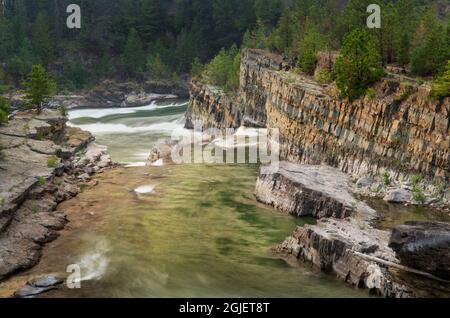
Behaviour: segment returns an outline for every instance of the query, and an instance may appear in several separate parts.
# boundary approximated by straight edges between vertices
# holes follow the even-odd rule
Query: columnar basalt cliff
[[[187,118],[187,127],[192,128],[194,121],[201,121],[205,127],[229,128],[244,125],[266,126],[280,129],[281,159],[299,163],[314,164],[328,163],[354,176],[375,175],[388,171],[395,180],[407,175],[420,174],[429,179],[448,182],[450,175],[450,99],[431,100],[429,87],[425,85],[419,86],[412,82],[393,77],[379,82],[375,87],[376,95],[371,99],[359,99],[352,102],[338,98],[332,86],[323,86],[305,77],[289,71],[289,65],[285,63],[281,57],[259,50],[244,50],[242,59],[239,91],[235,97],[228,97],[215,88],[194,81],[191,88],[191,103]]]

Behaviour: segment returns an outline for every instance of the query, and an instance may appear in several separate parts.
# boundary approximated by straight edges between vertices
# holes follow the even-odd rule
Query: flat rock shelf
[[[389,246],[390,232],[373,228],[373,222],[377,217],[377,213],[365,203],[355,198],[351,191],[352,187],[348,176],[337,169],[325,166],[313,166],[281,162],[279,169],[263,167],[257,183],[255,195],[260,202],[271,205],[284,212],[299,216],[312,216],[318,219],[317,224],[300,226],[276,250],[281,253],[312,264],[325,272],[334,274],[349,284],[362,288],[367,288],[380,296],[400,298],[416,297],[424,294],[405,279],[390,267],[399,268],[401,263],[397,258],[395,253]]]

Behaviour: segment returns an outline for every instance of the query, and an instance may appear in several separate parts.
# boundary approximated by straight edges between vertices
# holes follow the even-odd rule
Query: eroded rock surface
[[[65,128],[66,118],[61,115],[59,111],[44,110],[40,115],[27,112],[16,115],[9,123],[0,126],[0,140],[3,146],[0,162],[0,281],[5,278],[19,271],[27,269],[35,265],[40,259],[42,245],[51,241],[58,237],[58,231],[64,228],[67,222],[65,215],[57,210],[57,205],[63,201],[70,199],[78,194],[80,190],[77,184],[88,167],[94,173],[111,166],[112,162],[105,148],[91,143],[94,139],[91,134],[75,128]],[[86,147],[86,152],[79,152]]]
[[[30,298],[50,291],[58,288],[64,282],[64,278],[62,276],[54,275],[50,275],[48,276],[38,277],[31,280],[23,287],[18,290],[13,296],[15,298]]]
[[[269,205],[271,205],[280,210],[298,216],[312,216],[318,218],[328,217],[345,218],[350,216],[360,202],[356,200],[347,192],[341,190],[349,188],[350,181],[349,176],[336,169],[328,166],[297,165],[287,162],[281,162],[279,168],[263,167],[257,182],[255,194],[258,200]]]

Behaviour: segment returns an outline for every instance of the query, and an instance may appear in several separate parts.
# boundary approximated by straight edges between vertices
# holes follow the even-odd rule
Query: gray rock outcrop
[[[300,227],[278,247],[277,251],[294,257],[299,260],[310,263],[327,273],[333,273],[346,282],[360,288],[368,288],[373,292],[386,297],[411,297],[415,295],[412,288],[392,275],[387,267],[368,258],[372,258],[398,264],[394,251],[388,246],[389,238],[389,232],[373,228],[371,224],[378,214],[369,206],[353,197],[349,177],[338,169],[322,166],[300,165],[282,161],[278,170],[262,168],[255,193],[259,201],[271,205],[284,212],[300,216],[309,215],[320,219],[316,225],[307,225]]]
[[[57,211],[57,205],[61,202],[72,198],[78,194],[80,190],[77,185],[84,170],[88,166],[92,169],[93,173],[112,166],[111,159],[104,148],[91,143],[94,139],[90,133],[74,128],[65,127],[66,118],[61,115],[59,111],[44,110],[41,115],[36,115],[31,112],[19,113],[8,123],[0,126],[0,141],[2,145],[0,166],[0,281],[17,272],[34,266],[40,259],[42,245],[57,238],[59,230],[63,229],[68,221],[62,212]],[[87,147],[86,153],[80,151]]]
[[[443,279],[450,280],[450,224],[434,222],[419,222],[411,221],[397,227],[393,230],[389,245],[396,253],[402,264],[434,275]]]

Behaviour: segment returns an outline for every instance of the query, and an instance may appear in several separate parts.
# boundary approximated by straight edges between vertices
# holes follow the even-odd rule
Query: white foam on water
[[[141,195],[150,194],[154,192],[155,187],[153,186],[148,185],[146,186],[141,186],[135,189],[134,190],[135,193]]]
[[[144,162],[136,162],[132,163],[125,163],[127,164],[123,167],[127,168],[140,167],[145,167],[146,165],[146,163]]]
[[[101,123],[78,125],[71,125],[71,126],[80,128],[84,130],[88,131],[94,134],[126,134],[148,132],[171,132],[178,129],[182,129],[183,125],[177,120],[176,121],[159,123],[152,124],[145,126],[136,127],[128,126],[124,124],[109,124]]]
[[[156,161],[152,163],[151,162],[151,166],[158,167],[164,166],[164,162],[163,159],[160,159]]]
[[[139,111],[147,111],[151,110],[167,108],[172,107],[179,107],[186,106],[189,102],[177,103],[173,103],[165,105],[159,105],[155,102],[150,103],[152,104],[136,107],[122,107],[108,108],[86,109],[82,108],[70,110],[68,116],[69,120],[72,120],[80,118],[92,118],[99,119],[106,116],[120,114],[131,114],[135,113]]]
[[[78,263],[80,265],[82,277],[81,276],[81,281],[100,280],[106,272],[109,263],[109,259],[106,255],[110,249],[108,244],[106,240],[101,239],[97,243],[94,248],[94,250],[87,253],[83,255]]]

